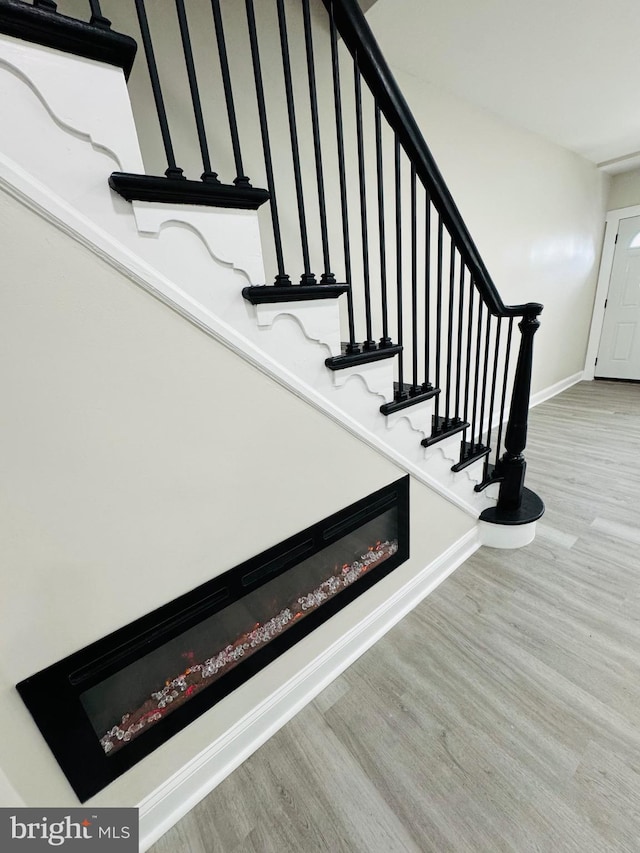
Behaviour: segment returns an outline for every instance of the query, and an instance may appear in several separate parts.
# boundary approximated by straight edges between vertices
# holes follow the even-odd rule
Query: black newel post
[[[505,435],[505,452],[498,464],[494,477],[501,480],[497,510],[510,512],[519,510],[522,504],[526,463],[523,453],[526,446],[533,352],[533,338],[540,324],[537,318],[542,309],[540,304],[530,304],[529,312],[524,315],[519,325],[522,336],[516,369],[509,417]]]

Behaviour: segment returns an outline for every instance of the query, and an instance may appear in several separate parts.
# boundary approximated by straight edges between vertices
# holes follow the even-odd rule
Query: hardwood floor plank
[[[640,466],[628,464],[640,451],[640,387],[619,382],[579,383],[530,412],[527,485],[542,496],[548,509],[535,542],[518,552],[481,549],[152,848],[153,853],[286,853],[316,851],[359,853],[534,853],[638,853],[640,849],[640,543]]]

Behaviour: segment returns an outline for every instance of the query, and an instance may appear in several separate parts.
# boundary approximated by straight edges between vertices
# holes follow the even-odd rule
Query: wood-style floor
[[[640,385],[599,382],[580,384],[531,411],[528,483],[548,505],[535,542],[523,551],[481,550],[157,843],[152,853],[306,853],[328,851],[351,853],[528,851],[594,853],[640,850]]]

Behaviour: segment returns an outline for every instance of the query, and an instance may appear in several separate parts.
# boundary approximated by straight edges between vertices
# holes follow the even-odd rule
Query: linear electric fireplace
[[[78,797],[84,802],[381,579],[409,557],[409,477],[405,477],[322,521],[18,684],[17,688]]]

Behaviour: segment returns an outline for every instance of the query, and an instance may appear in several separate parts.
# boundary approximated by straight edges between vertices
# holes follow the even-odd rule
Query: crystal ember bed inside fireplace
[[[408,476],[332,516],[95,643],[16,685],[18,690],[80,800],[86,800],[220,700],[408,558]]]

